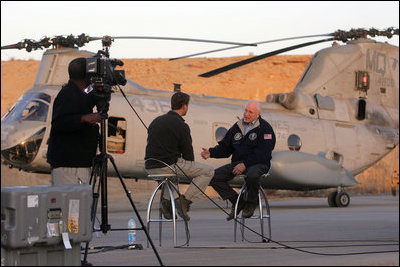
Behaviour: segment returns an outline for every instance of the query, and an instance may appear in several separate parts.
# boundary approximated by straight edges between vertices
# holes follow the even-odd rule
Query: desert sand
[[[311,55],[291,55],[286,56],[276,56],[259,61],[210,78],[202,78],[197,75],[248,57],[210,58],[194,58],[171,61],[163,58],[151,59],[122,59],[125,64],[123,68],[126,73],[126,77],[146,87],[164,90],[173,90],[174,83],[179,83],[183,92],[244,99],[253,99],[265,101],[266,94],[292,91],[310,59]],[[32,88],[40,62],[33,60],[12,60],[1,63],[1,111],[2,117],[6,112],[27,89]],[[361,184],[346,190],[352,194],[365,194],[388,193],[391,187],[391,175],[395,166],[398,171],[399,157],[398,147],[376,164],[356,177]],[[49,183],[49,175],[24,173],[14,169],[9,169],[2,164],[1,173],[1,186],[33,185]],[[150,192],[154,186],[153,182],[141,181],[137,182],[129,181],[128,187],[134,192]],[[296,193],[291,191],[285,195],[301,194],[306,195],[319,194],[316,192]],[[115,189],[117,195],[120,189]]]

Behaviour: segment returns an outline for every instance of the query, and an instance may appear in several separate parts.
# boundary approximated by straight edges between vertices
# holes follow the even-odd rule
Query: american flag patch
[[[264,140],[268,140],[272,139],[272,134],[264,134]]]

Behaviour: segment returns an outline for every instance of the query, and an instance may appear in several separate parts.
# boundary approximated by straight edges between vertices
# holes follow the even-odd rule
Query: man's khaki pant
[[[91,174],[91,167],[85,168],[60,167],[52,169],[51,173],[52,181],[52,185],[71,184],[89,184],[89,182]]]
[[[214,175],[214,168],[210,165],[197,162],[193,161],[187,161],[181,158],[177,161],[176,166],[172,163],[171,168],[176,170],[178,176],[183,177],[182,179],[188,179],[184,174],[186,174],[192,181],[184,194],[186,199],[191,200],[201,197],[209,184],[210,181]],[[173,173],[169,167],[164,167],[162,168],[148,169],[149,174],[158,174]],[[170,198],[168,193],[163,195],[166,199]],[[196,183],[197,187],[194,185]]]

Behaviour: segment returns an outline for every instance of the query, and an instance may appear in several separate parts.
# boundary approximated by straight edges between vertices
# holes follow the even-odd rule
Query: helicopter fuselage
[[[342,47],[333,47],[322,50],[314,56],[293,92],[285,94],[269,95],[266,102],[261,103],[261,116],[269,122],[274,129],[277,140],[273,156],[270,176],[260,182],[265,187],[275,189],[308,190],[351,186],[358,183],[353,177],[378,161],[398,145],[399,138],[398,103],[398,49],[388,45],[365,42],[356,42]],[[51,124],[52,104],[63,83],[67,82],[67,66],[71,59],[80,56],[90,56],[94,54],[74,49],[46,51],[39,69],[34,87],[25,93],[2,119],[2,160],[11,166],[33,172],[50,172],[50,167],[46,160],[47,145]],[[123,177],[147,179],[147,174],[144,169],[144,157],[147,135],[147,131],[118,90],[114,89],[111,99],[107,127],[107,152],[113,156],[120,172]],[[233,124],[242,116],[247,100],[225,98],[191,94],[191,100],[188,113],[184,118],[191,130],[196,160],[203,162],[200,156],[201,147],[214,147]],[[129,80],[123,89],[128,99],[143,121],[147,126],[155,117],[170,111],[170,98],[173,92],[145,88]],[[228,163],[231,159],[209,159],[205,162],[216,167]],[[236,177],[231,184],[238,185],[243,183],[243,177]],[[357,81],[368,83],[368,88],[357,85]],[[115,175],[113,168],[109,168],[109,175]]]

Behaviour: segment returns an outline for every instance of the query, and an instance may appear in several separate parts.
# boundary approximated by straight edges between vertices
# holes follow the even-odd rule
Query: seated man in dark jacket
[[[276,141],[274,132],[270,124],[260,117],[260,107],[258,101],[250,101],[246,106],[242,120],[233,125],[228,131],[222,140],[214,148],[204,149],[201,154],[204,159],[210,158],[226,158],[232,155],[231,163],[216,169],[215,174],[210,184],[219,194],[224,200],[229,199],[232,204],[232,209],[230,214],[227,218],[228,221],[234,218],[234,209],[238,194],[229,186],[228,181],[234,178],[235,175],[246,174],[247,196],[244,200],[239,202],[238,213],[243,209],[242,217],[248,218],[252,216],[257,205],[258,199],[258,192],[260,176],[268,172],[270,168],[271,153],[275,146]]]
[[[214,167],[194,161],[194,154],[192,144],[192,140],[189,127],[184,121],[182,117],[187,114],[190,96],[181,92],[177,92],[171,98],[171,111],[154,119],[148,128],[148,134],[145,159],[146,160],[145,167],[151,174],[160,173],[171,172],[169,168],[158,161],[164,162],[172,167],[178,166],[177,171],[178,175],[182,175],[182,171],[192,179],[192,181],[185,193],[176,199],[178,208],[177,210],[179,215],[186,220],[191,220],[187,213],[194,198],[201,196],[207,187],[214,173]],[[164,199],[161,201],[163,214],[166,219],[172,219],[172,212],[169,200]],[[165,197],[169,197],[168,193]]]

